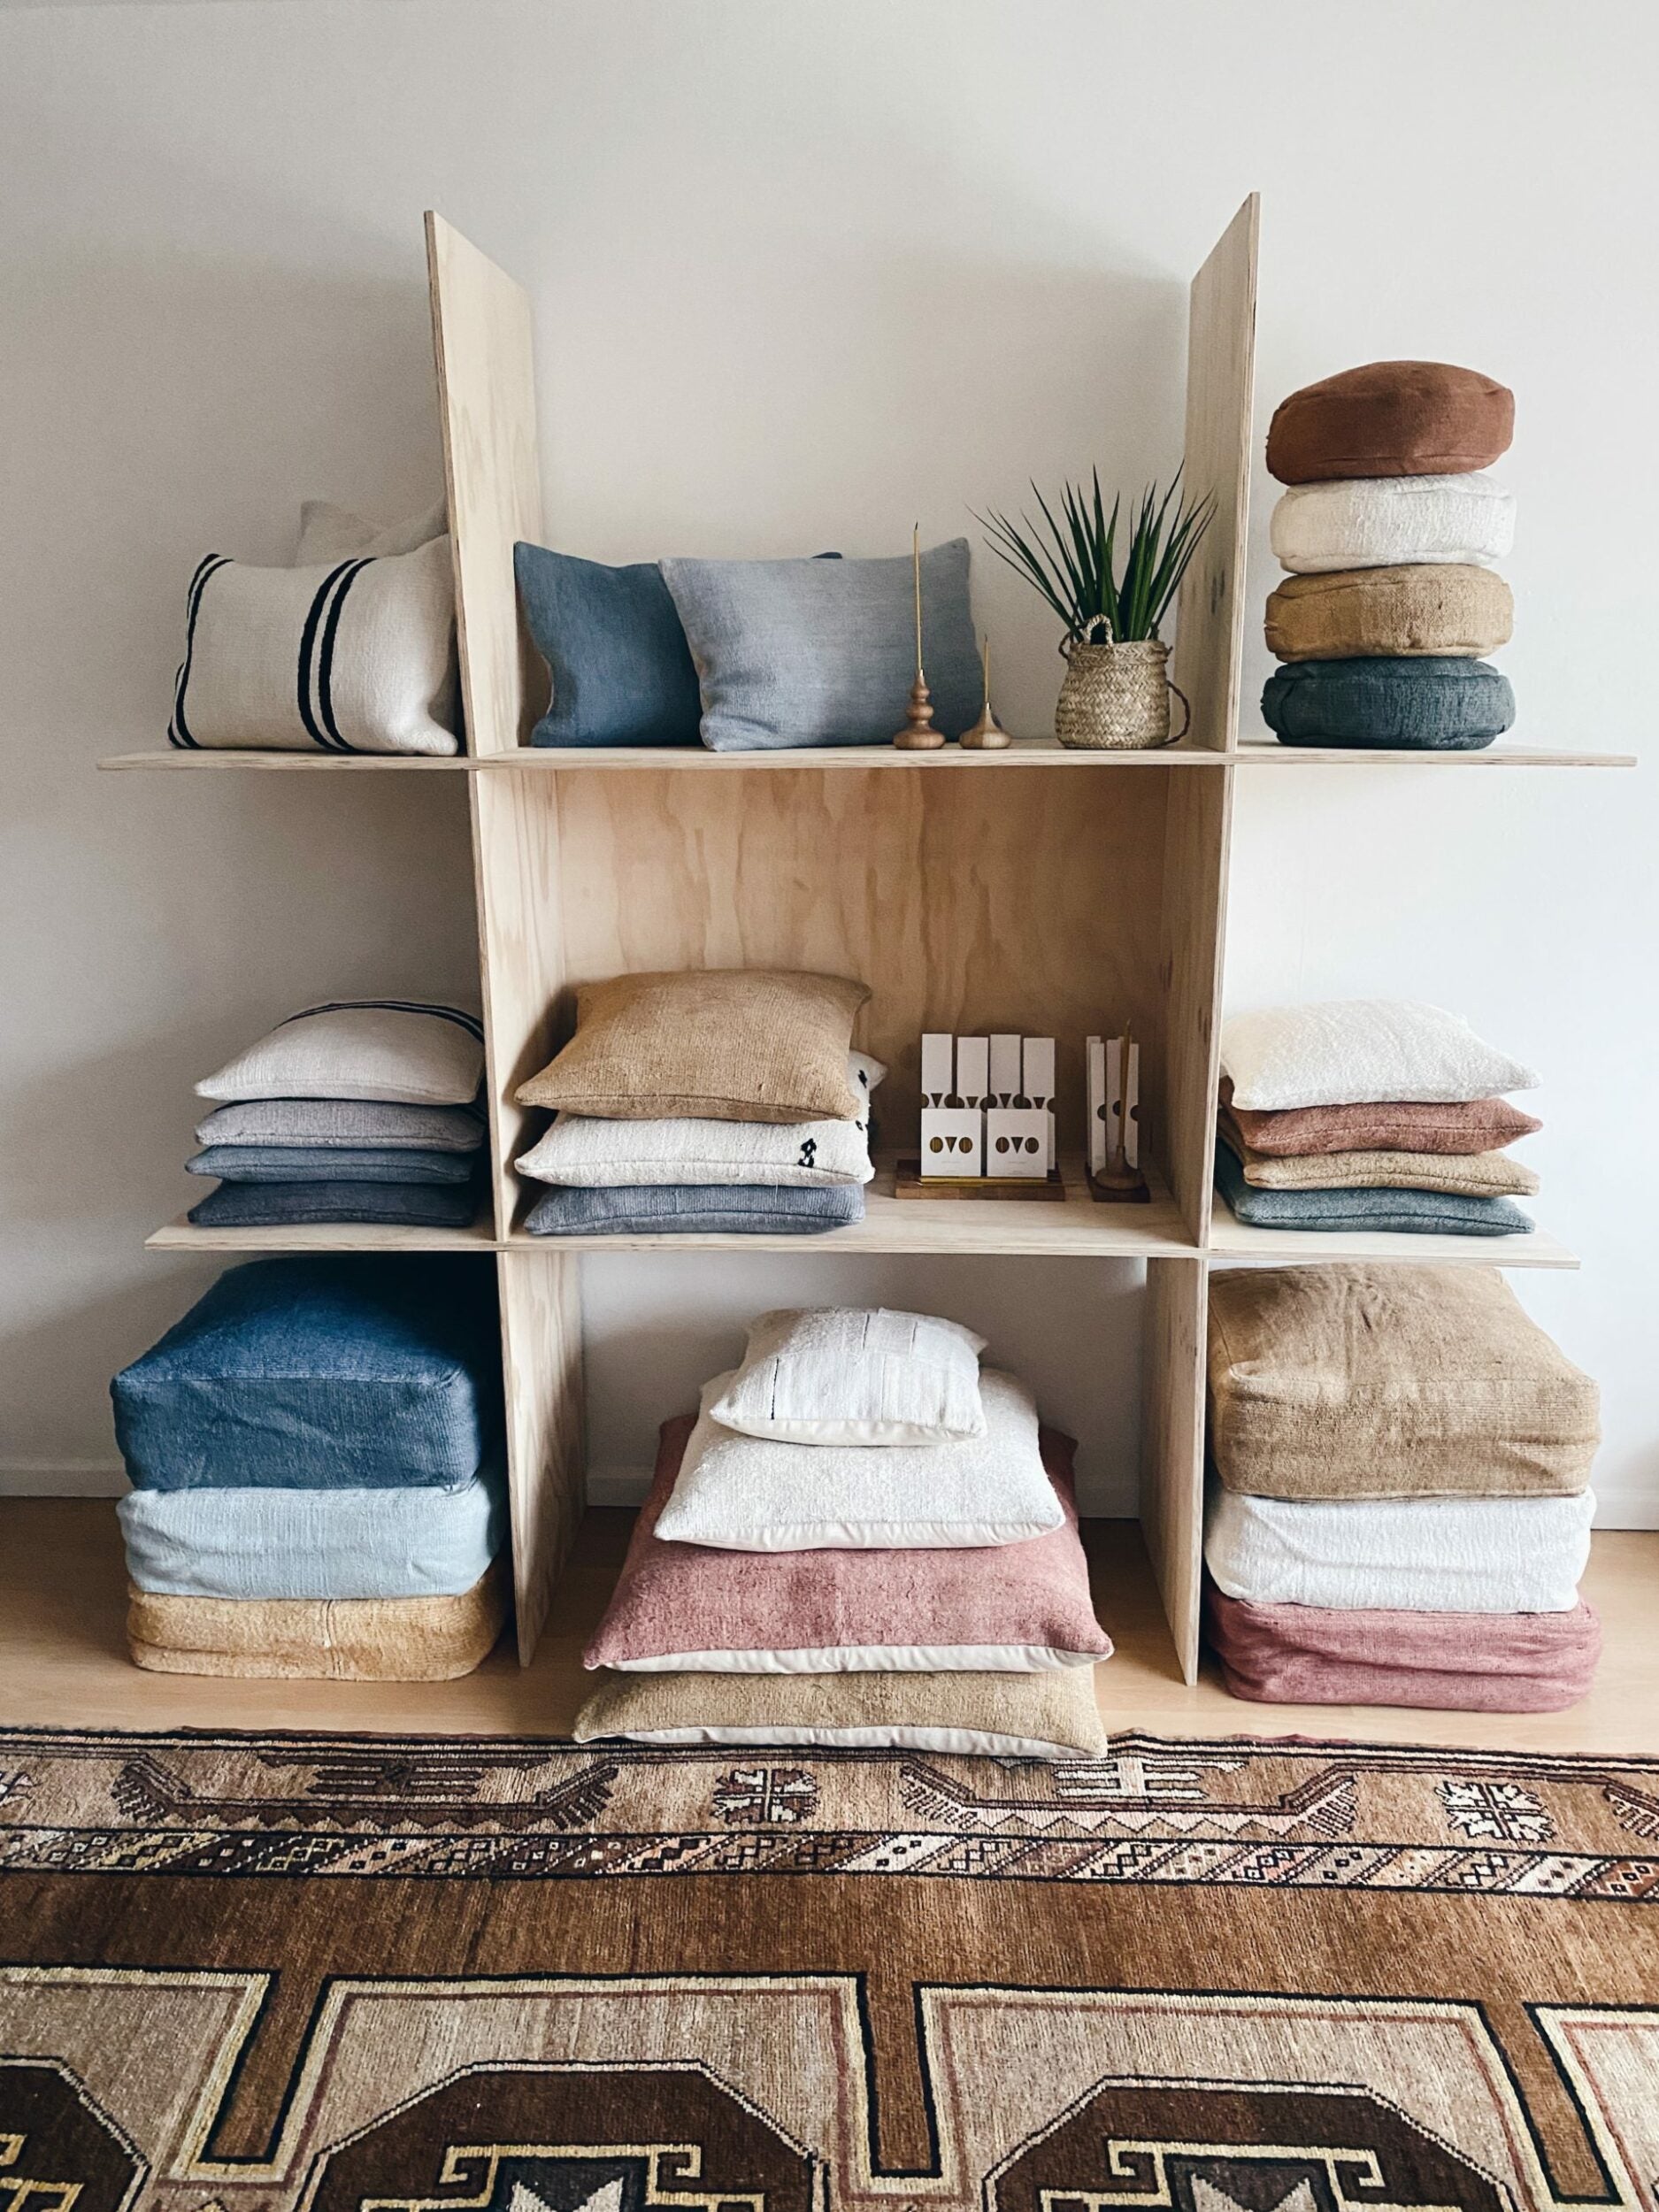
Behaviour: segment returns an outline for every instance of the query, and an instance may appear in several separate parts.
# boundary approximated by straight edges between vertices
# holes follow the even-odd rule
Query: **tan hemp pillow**
[[[1210,1456],[1225,1488],[1286,1501],[1419,1497],[1576,1495],[1586,1488],[1599,1434],[1597,1387],[1526,1315],[1498,1271],[1475,1265],[1341,1264],[1217,1271],[1212,1280],[1209,1305],[1208,1379]]]
[[[1459,1155],[1399,1148],[1362,1148],[1303,1156],[1275,1156],[1255,1151],[1243,1138],[1230,1111],[1224,1107],[1217,1117],[1220,1133],[1239,1157],[1246,1183],[1258,1188],[1283,1190],[1387,1188],[1421,1190],[1464,1196],[1532,1195],[1540,1187],[1538,1173],[1502,1149]]]
[[[848,1060],[854,1019],[870,995],[864,984],[839,977],[759,969],[634,973],[580,988],[576,1034],[548,1066],[518,1088],[518,1103],[613,1119],[642,1120],[672,1117],[784,1124],[823,1118],[853,1120],[864,1110],[849,1079]]]
[[[1507,643],[1512,633],[1513,600],[1508,583],[1487,568],[1456,563],[1421,563],[1288,576],[1265,603],[1265,640],[1271,652],[1282,662],[1359,657],[1481,657]]]

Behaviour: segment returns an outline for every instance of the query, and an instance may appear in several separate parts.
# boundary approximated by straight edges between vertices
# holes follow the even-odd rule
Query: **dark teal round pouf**
[[[1308,661],[1282,667],[1267,681],[1261,702],[1263,717],[1282,744],[1382,749],[1479,749],[1513,725],[1516,702],[1508,679],[1488,663],[1463,657],[1433,656]]]

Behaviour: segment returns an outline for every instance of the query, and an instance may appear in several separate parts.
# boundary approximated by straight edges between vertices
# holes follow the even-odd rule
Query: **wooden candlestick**
[[[906,723],[891,741],[900,749],[937,749],[946,743],[944,734],[932,727],[933,711],[931,695],[924,675],[922,603],[919,544],[919,523],[913,530],[913,559],[916,675],[910,692]]]
[[[1008,747],[1011,741],[1009,733],[997,724],[991,706],[990,691],[990,647],[987,636],[982,642],[983,704],[980,716],[972,726],[963,733],[960,742],[964,749],[1000,749]]]

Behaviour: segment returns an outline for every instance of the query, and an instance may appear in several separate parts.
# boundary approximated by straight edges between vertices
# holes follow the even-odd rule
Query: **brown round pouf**
[[[1513,436],[1514,396],[1508,388],[1477,372],[1443,363],[1394,361],[1367,364],[1293,392],[1276,410],[1267,436],[1267,465],[1273,477],[1286,484],[1355,478],[1465,472],[1486,467],[1506,451]]]

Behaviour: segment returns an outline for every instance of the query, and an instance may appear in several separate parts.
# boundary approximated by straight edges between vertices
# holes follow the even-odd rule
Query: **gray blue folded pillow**
[[[558,1187],[545,1191],[531,1210],[523,1226],[532,1235],[595,1236],[634,1234],[813,1234],[862,1220],[865,1210],[862,1187],[849,1185],[797,1187],[655,1185],[627,1187]]]
[[[1271,1189],[1248,1185],[1238,1156],[1224,1141],[1217,1140],[1215,1183],[1238,1220],[1250,1226],[1283,1230],[1390,1232],[1406,1233],[1502,1236],[1532,1232],[1535,1224],[1509,1198],[1470,1196],[1401,1187]]]
[[[660,746],[701,742],[717,751],[885,743],[902,724],[916,662],[911,557],[848,560],[833,556],[774,561],[670,560],[612,568],[521,542],[515,549],[515,570],[526,626],[552,676],[552,703],[531,736],[535,746]],[[981,670],[969,596],[970,546],[959,537],[921,556],[926,666],[938,728],[956,738],[977,718],[982,700]]]

